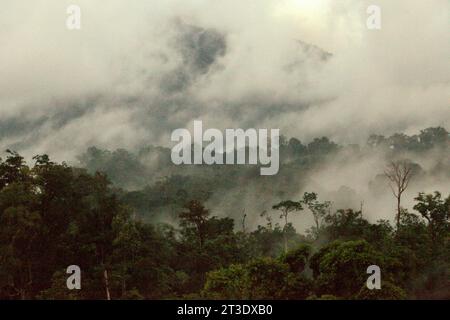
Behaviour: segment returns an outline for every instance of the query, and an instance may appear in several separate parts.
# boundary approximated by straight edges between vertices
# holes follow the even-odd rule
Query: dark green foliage
[[[360,289],[362,285],[366,283],[367,277],[366,270],[369,265],[377,265],[383,269],[387,268],[385,260],[381,253],[373,249],[370,244],[363,240],[357,241],[347,241],[345,242],[337,241],[324,248],[311,258],[311,267],[314,272],[314,276],[316,280],[317,292],[321,294],[333,294],[345,298],[349,298],[356,294]]]
[[[396,286],[389,282],[382,282],[381,289],[379,290],[370,290],[364,285],[355,297],[355,299],[360,300],[403,300],[407,298],[406,292],[400,287]]]
[[[432,240],[434,244],[437,239],[448,236],[450,224],[449,225],[450,213],[450,196],[446,199],[442,199],[440,192],[435,192],[434,195],[421,193],[419,195],[415,200],[418,202],[413,208],[420,213],[423,218],[427,220],[430,234]]]
[[[291,272],[288,264],[284,263],[278,259],[266,258],[260,258],[243,265],[235,265],[208,273],[204,289],[202,293],[204,297],[212,299],[305,299],[309,294],[312,288],[312,280],[297,272]]]
[[[145,148],[135,155],[123,150],[112,152],[91,148],[80,160],[87,170],[52,162],[47,155],[35,156],[30,167],[17,152],[8,151],[5,159],[0,159],[0,299],[152,299],[183,298],[247,299],[449,299],[450,233],[449,225],[450,197],[437,192],[430,194],[420,193],[415,199],[414,213],[401,209],[399,227],[394,229],[388,221],[371,221],[360,210],[336,208],[313,192],[306,192],[299,201],[289,200],[299,196],[295,188],[306,180],[308,170],[318,168],[326,156],[351,148],[356,156],[362,149],[354,147],[340,147],[326,138],[317,139],[306,146],[294,138],[281,142],[282,167],[279,175],[271,179],[259,176],[259,171],[250,167],[238,169],[233,166],[212,167],[204,166],[187,168],[188,173],[170,165],[170,150],[156,147]],[[394,135],[390,137],[372,136],[365,151],[382,149],[391,157],[414,153],[441,152],[445,155],[450,145],[449,133],[441,128],[428,128],[416,136]],[[82,269],[82,290],[69,291],[66,286],[66,268],[74,263]],[[366,267],[376,264],[382,269],[382,290],[368,290],[365,286],[368,276]],[[315,225],[304,235],[295,230],[290,212],[313,216]],[[437,172],[444,182],[449,176],[449,163],[444,158],[428,171],[416,167],[418,180]],[[377,177],[369,187],[375,195],[385,186],[382,177]],[[256,212],[245,212],[249,220],[242,219],[245,198],[254,204]],[[257,225],[255,217],[266,219],[265,225]],[[215,210],[218,200],[222,204],[220,213]],[[155,159],[151,165],[145,167],[146,159]],[[343,187],[341,192],[352,193]]]
[[[98,173],[92,175],[83,170],[52,162],[45,155],[34,157],[35,164],[31,169],[17,153],[9,152],[8,157],[0,163],[0,260],[0,297],[10,299],[150,299],[173,298],[251,299],[325,299],[333,298],[362,299],[444,298],[449,296],[445,281],[448,277],[449,249],[449,198],[443,199],[439,191],[431,195],[419,194],[415,208],[421,215],[402,211],[399,228],[395,231],[387,220],[373,224],[364,219],[361,213],[350,209],[331,213],[329,202],[319,202],[315,193],[306,193],[300,202],[287,200],[273,206],[273,210],[280,210],[285,223],[282,229],[269,214],[263,213],[268,223],[252,231],[236,231],[234,219],[211,216],[209,210],[198,200],[187,201],[181,206],[187,195],[179,190],[176,195],[179,199],[179,228],[164,224],[156,225],[144,222],[118,197],[122,192],[113,188],[104,174]],[[286,219],[290,212],[303,210],[303,204],[320,222],[314,238],[308,240],[297,232]],[[65,285],[65,268],[73,263],[79,265],[83,271],[81,291],[68,291]],[[383,290],[371,291],[365,288],[366,268],[374,263],[383,269]]]
[[[285,254],[281,258],[282,262],[289,265],[290,271],[294,273],[299,273],[303,272],[307,264],[307,262],[311,253],[311,246],[303,244]]]

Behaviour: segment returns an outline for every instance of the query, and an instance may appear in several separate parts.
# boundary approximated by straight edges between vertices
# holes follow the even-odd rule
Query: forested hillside
[[[408,187],[409,196],[404,198],[403,207],[412,209],[415,195],[420,192],[440,190],[444,193],[450,193],[450,141],[449,134],[444,128],[428,128],[415,135],[410,136],[399,133],[386,137],[379,135],[371,135],[365,145],[340,145],[325,136],[303,143],[295,138],[280,137],[280,170],[277,175],[270,177],[260,176],[258,166],[229,166],[187,165],[177,166],[171,163],[169,148],[149,146],[133,152],[122,149],[111,151],[92,147],[79,157],[80,162],[76,165],[85,168],[92,174],[98,171],[105,173],[115,186],[127,190],[120,198],[135,210],[143,219],[152,222],[177,222],[178,214],[186,202],[193,199],[200,200],[213,210],[215,215],[241,220],[244,213],[247,213],[247,224],[254,229],[265,220],[260,218],[260,213],[271,208],[273,204],[288,199],[299,199],[304,193],[313,191],[320,194],[322,200],[332,201],[334,210],[345,208],[360,209],[363,202],[364,214],[374,222],[379,218],[390,219],[395,206],[385,173],[387,165],[393,161],[408,161],[415,172]],[[300,221],[305,224],[313,224],[312,220]]]
[[[54,162],[46,155],[38,155],[27,163],[19,153],[10,150],[0,162],[0,299],[165,299],[169,298],[212,299],[450,299],[450,134],[444,128],[428,128],[415,135],[396,134],[389,137],[372,135],[366,145],[342,146],[325,137],[304,144],[295,138],[283,138],[280,148],[280,173],[273,177],[261,177],[256,166],[173,166],[170,161],[170,148],[148,147],[134,153],[124,150],[108,151],[93,147],[80,156],[78,166]],[[370,179],[364,180],[366,192],[355,189],[357,185],[341,185],[338,178],[345,173],[329,170],[344,163],[357,167],[364,162],[368,172],[354,172],[346,177],[350,184],[353,175],[366,174]],[[370,264],[380,266],[382,276],[382,290],[366,289],[367,268]],[[70,265],[79,265],[82,271],[82,290],[68,290],[66,268]],[[324,172],[330,184],[337,183],[327,189],[317,181]],[[310,223],[297,228],[299,217],[308,217]],[[384,207],[371,208],[370,203],[385,203]]]

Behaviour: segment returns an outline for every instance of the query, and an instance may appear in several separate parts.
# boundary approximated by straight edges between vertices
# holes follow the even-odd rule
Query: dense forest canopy
[[[413,136],[398,134],[388,137],[372,135],[365,146],[340,146],[324,136],[305,144],[294,138],[282,140],[280,148],[281,170],[276,177],[261,177],[254,166],[206,166],[178,167],[170,164],[170,150],[160,147],[144,148],[136,154],[124,150],[108,151],[92,147],[79,157],[80,166],[54,162],[46,155],[37,155],[28,165],[20,154],[9,150],[0,163],[0,299],[153,299],[176,298],[241,299],[358,299],[449,298],[450,254],[450,140],[449,133],[444,128],[428,128]],[[366,184],[373,197],[389,191],[387,219],[375,219],[361,197],[355,206],[347,206],[350,201],[335,201],[358,192],[345,185],[338,189],[333,200],[312,188],[310,172],[315,172],[336,161],[364,162],[374,154],[382,164],[370,173],[372,179]],[[404,207],[405,195],[397,201],[389,188],[389,175],[378,168],[390,168],[389,164],[406,167],[409,176],[403,175],[401,170],[393,171],[409,182],[407,191],[424,186],[423,181],[429,181],[431,186],[447,186],[445,190],[421,190],[409,195],[413,204],[411,208]],[[82,290],[67,290],[66,267],[77,264],[82,269]],[[367,268],[376,264],[382,269],[382,290],[371,291],[366,288]],[[301,232],[293,223],[301,216],[309,216],[311,221]],[[253,189],[255,205],[251,206],[240,195],[246,189]]]
[[[78,0],[73,2],[1,0],[0,23],[0,299],[450,299],[449,205],[450,199],[450,0],[416,0],[406,1],[316,0],[174,0],[108,1]],[[250,131],[280,133],[279,171],[275,176],[261,176],[260,165],[175,165],[171,156],[173,136],[181,127],[193,133],[193,155],[200,154],[197,120],[213,132]],[[381,271],[381,290],[369,290],[367,268]],[[67,281],[81,269],[80,288]],[[231,148],[217,148],[213,152],[242,152]],[[267,151],[263,143],[248,150]]]
[[[110,151],[92,147],[79,157],[79,165],[85,168],[91,173],[98,171],[104,172],[115,185],[127,190],[122,199],[134,208],[149,221],[173,222],[182,206],[190,199],[197,199],[206,203],[217,215],[229,217],[240,220],[244,209],[247,214],[247,223],[254,228],[264,220],[259,217],[260,212],[271,208],[273,204],[291,198],[299,198],[305,192],[315,191],[325,200],[332,201],[334,209],[347,208],[360,209],[363,201],[364,213],[373,222],[380,218],[391,219],[390,211],[395,209],[388,181],[385,176],[386,166],[392,161],[408,160],[415,171],[408,190],[408,196],[403,198],[403,206],[412,209],[414,202],[414,195],[422,191],[432,192],[438,189],[445,193],[450,192],[450,172],[449,133],[443,128],[428,128],[415,135],[395,134],[388,137],[377,135],[371,135],[365,145],[338,145],[326,136],[304,143],[295,138],[280,138],[280,171],[275,177],[260,177],[258,166],[174,166],[170,159],[170,149],[161,147],[144,147],[134,153],[122,149]],[[305,226],[315,222],[308,218],[304,221],[300,218],[299,222],[295,221],[296,227],[304,231]]]

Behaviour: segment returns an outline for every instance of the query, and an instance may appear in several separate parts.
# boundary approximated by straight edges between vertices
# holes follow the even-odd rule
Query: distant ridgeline
[[[387,163],[392,159],[403,157],[413,161],[430,158],[430,151],[437,160],[433,168],[428,168],[429,172],[435,174],[439,171],[443,177],[450,175],[450,134],[446,129],[439,127],[422,130],[419,134],[410,136],[398,133],[388,137],[380,135],[371,135],[365,145],[352,145],[342,146],[335,143],[326,137],[317,138],[306,145],[296,138],[288,139],[282,136],[280,140],[280,170],[277,175],[269,177],[259,177],[259,167],[249,166],[208,166],[204,165],[176,166],[171,162],[171,149],[153,146],[144,147],[135,154],[123,149],[111,151],[91,147],[79,157],[80,165],[92,173],[98,171],[106,173],[109,179],[118,187],[128,191],[123,195],[126,202],[133,206],[140,213],[148,216],[153,209],[182,204],[188,199],[208,200],[216,193],[225,193],[233,189],[236,190],[236,203],[241,196],[239,190],[251,187],[258,195],[270,197],[287,196],[296,191],[307,181],[307,174],[338,154],[349,161],[373,154],[383,154]],[[234,205],[230,199],[230,209],[234,209]],[[375,172],[374,176],[384,172]],[[420,164],[416,170],[421,170]],[[292,191],[292,185],[297,186]]]
[[[316,138],[308,144],[304,144],[296,138],[287,139],[284,135],[280,137],[280,162],[285,165],[303,165],[307,163],[311,165],[336,152],[348,150],[356,152],[386,152],[393,156],[403,153],[414,153],[419,155],[432,149],[437,148],[447,152],[450,148],[450,133],[442,127],[423,129],[420,134],[409,136],[400,132],[388,137],[381,135],[372,135],[367,139],[367,144],[362,146],[354,144],[342,147],[326,137]],[[200,174],[209,167],[205,166],[198,170],[188,169],[184,166],[180,168],[173,166],[170,160],[170,148],[147,146],[140,149],[136,154],[124,149],[118,149],[114,151],[104,150],[94,147],[88,148],[86,152],[78,157],[81,166],[86,168],[91,172],[100,171],[106,173],[113,183],[120,187],[133,189],[143,187],[158,178],[173,174],[189,175],[194,174]],[[218,166],[212,171],[216,173],[222,170],[228,173],[227,167]]]

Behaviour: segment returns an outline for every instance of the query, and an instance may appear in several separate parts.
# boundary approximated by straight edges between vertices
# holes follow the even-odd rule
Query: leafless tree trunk
[[[284,214],[285,222],[283,230],[284,244],[284,253],[287,254],[288,250],[288,241],[286,231],[287,233],[288,216],[288,211],[286,210]]]
[[[246,233],[246,220],[247,214],[245,212],[245,208],[243,211],[242,227],[242,232],[245,233]]]
[[[105,284],[106,298],[107,300],[111,300],[110,292],[109,287],[109,283],[108,272],[106,268],[104,270],[104,278]]]
[[[109,285],[109,280],[107,268],[105,264],[105,257],[104,250],[103,246],[100,247],[101,259],[101,263],[103,267],[103,278],[105,286],[106,299],[109,300],[111,300]]]
[[[412,176],[412,166],[406,161],[398,161],[396,162],[391,162],[388,166],[385,172],[386,177],[390,180],[390,186],[394,196],[397,200],[397,215],[396,219],[397,225],[397,231],[400,225],[401,207],[401,199],[402,195],[407,188],[409,184],[410,180]]]

